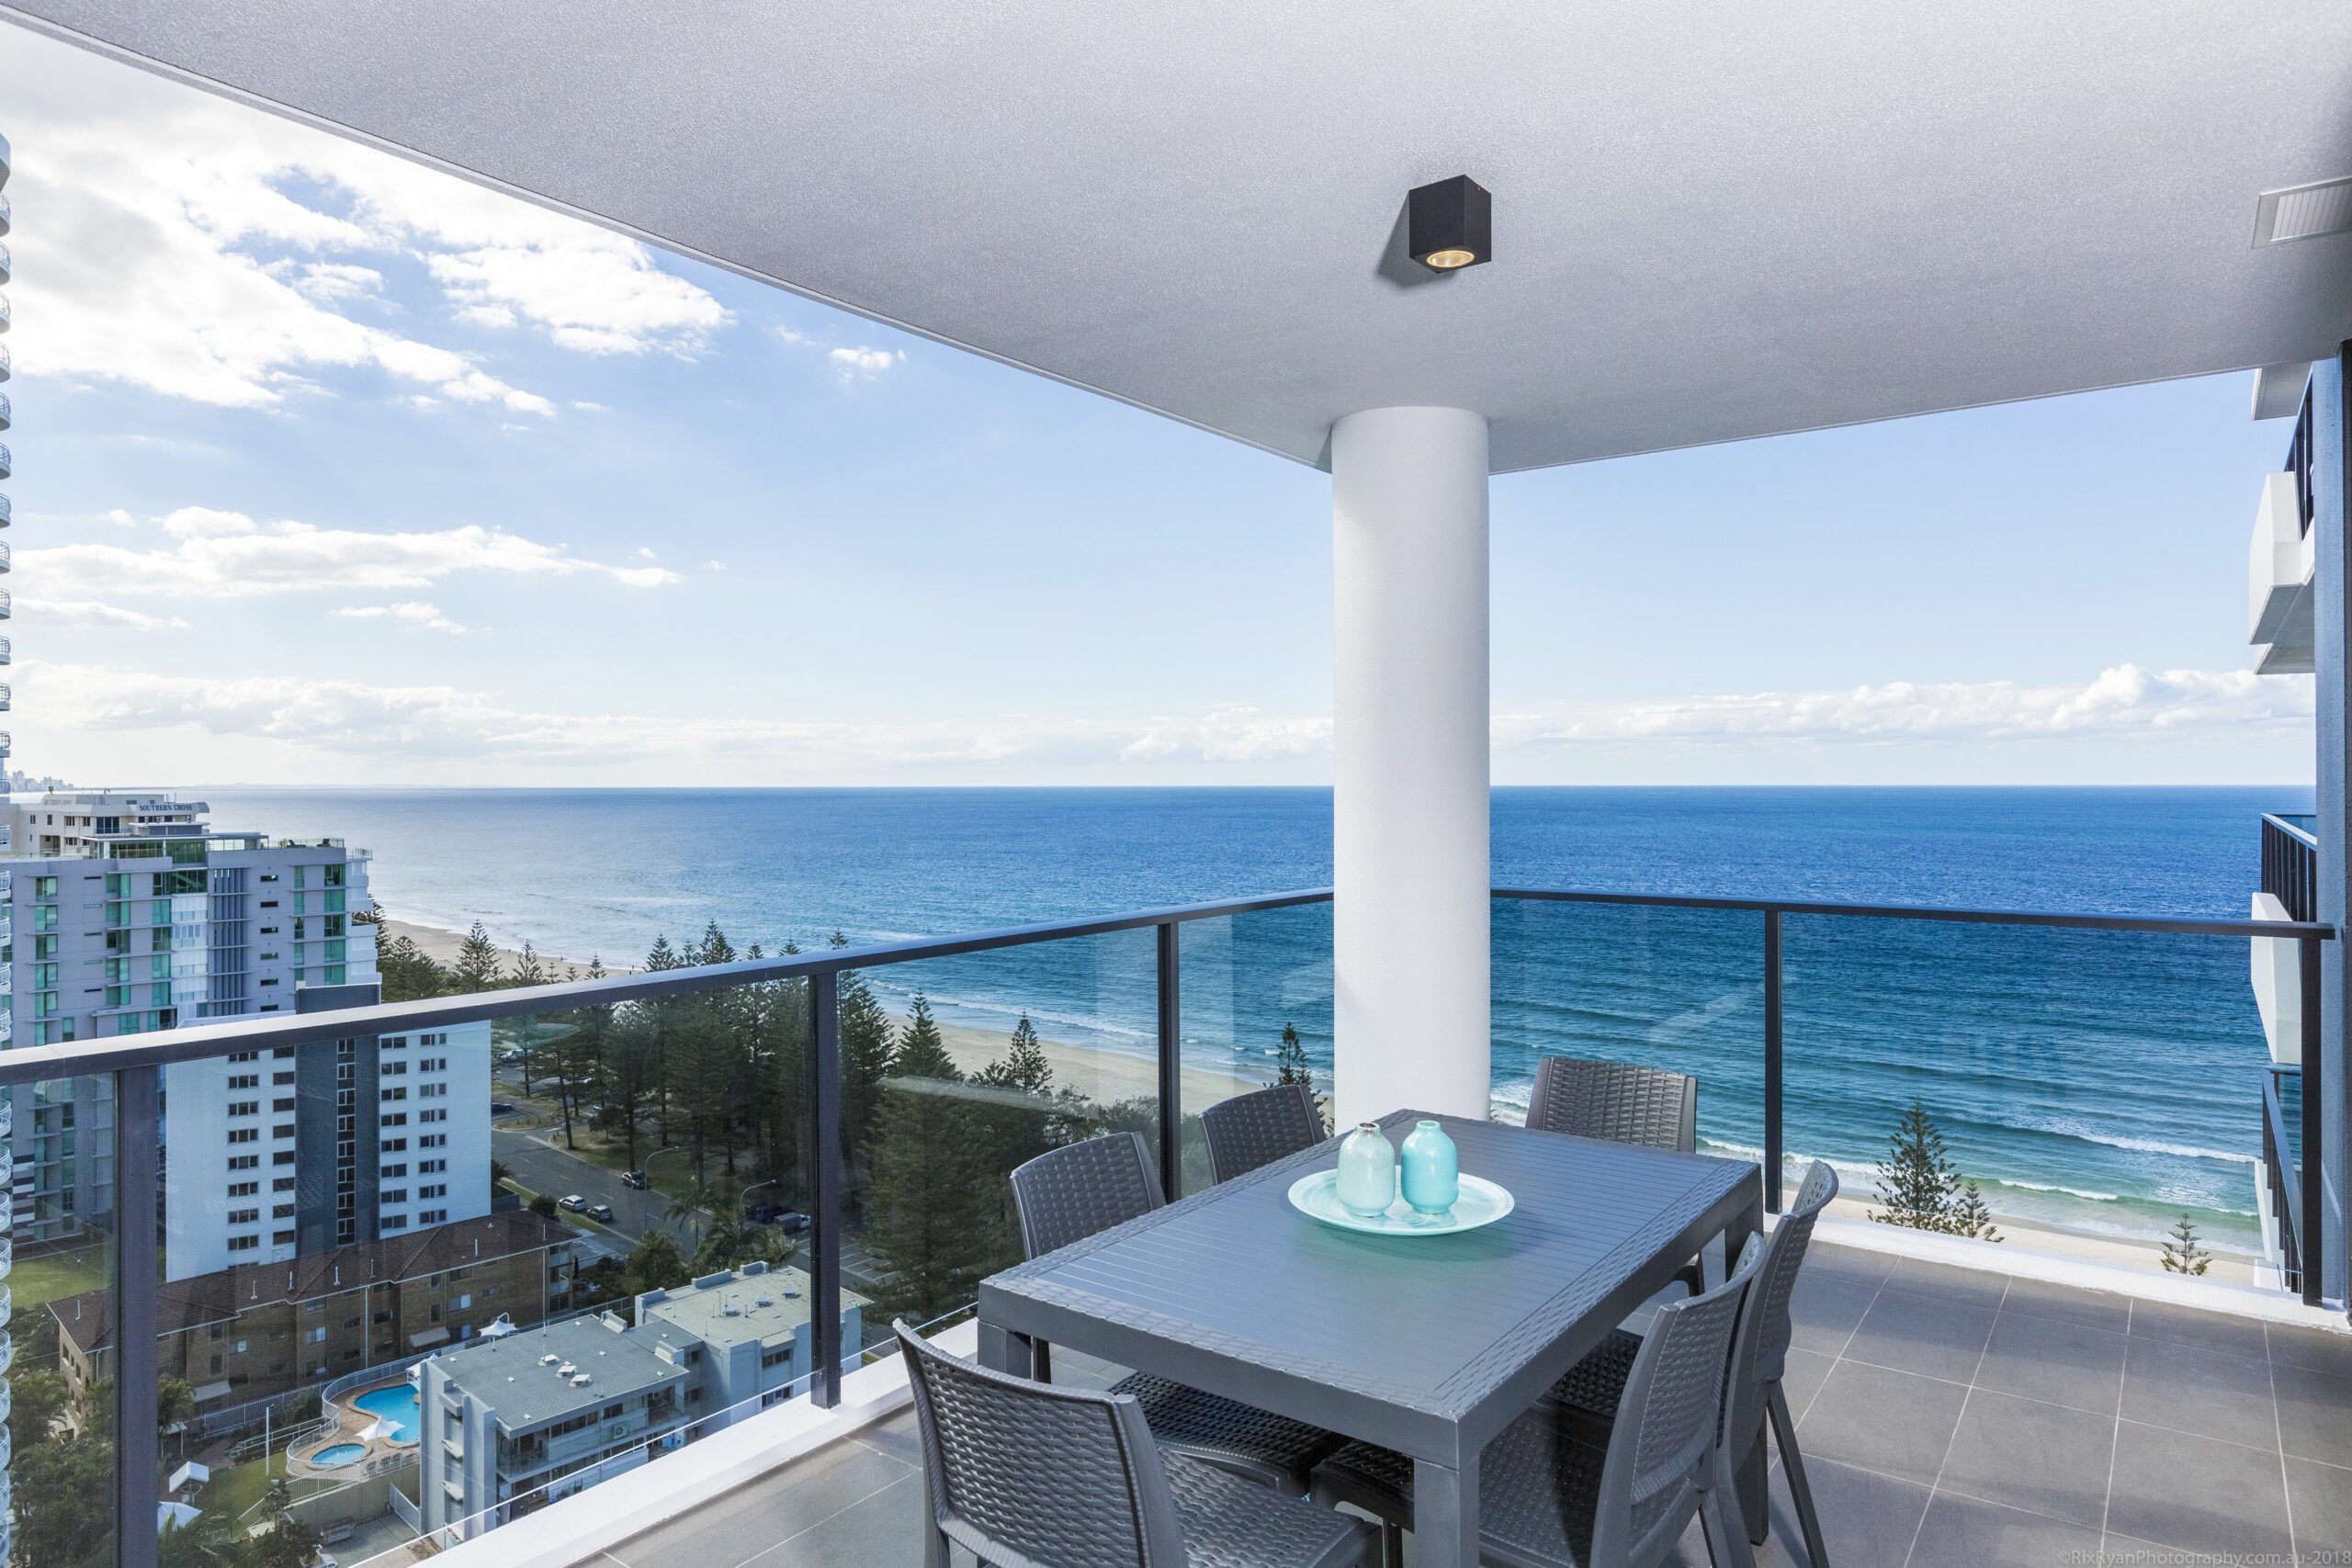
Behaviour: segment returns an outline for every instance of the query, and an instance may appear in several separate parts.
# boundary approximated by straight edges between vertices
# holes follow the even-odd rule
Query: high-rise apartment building
[[[294,840],[209,828],[206,805],[144,791],[64,791],[9,803],[0,815],[15,851],[6,863],[14,933],[9,976],[16,1042],[33,1045],[107,1038],[243,1017],[367,1006],[378,998],[374,926],[352,918],[368,908],[368,857],[335,840]],[[360,1244],[489,1212],[489,1027],[480,1024],[411,1035],[368,1035],[171,1066],[164,1070],[165,1276],[175,1280]],[[19,1099],[14,1211],[19,1235],[35,1243],[66,1238],[114,1204],[109,1101],[103,1080],[62,1083]]]

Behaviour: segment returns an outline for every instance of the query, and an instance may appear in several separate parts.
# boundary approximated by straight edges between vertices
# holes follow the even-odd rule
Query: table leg
[[[1012,1332],[983,1320],[979,1323],[978,1353],[980,1365],[990,1370],[1023,1378],[1034,1377],[1035,1364],[1035,1343],[1029,1337]]]
[[[1478,1457],[1474,1453],[1456,1470],[1424,1461],[1415,1461],[1414,1545],[1416,1568],[1476,1568],[1480,1560]]]
[[[1770,1514],[1768,1483],[1769,1467],[1764,1424],[1759,1422],[1755,1443],[1739,1461],[1736,1475],[1736,1499],[1747,1524],[1750,1540],[1761,1546],[1769,1538]],[[1763,1214],[1760,1184],[1756,1197],[1726,1228],[1724,1235],[1725,1272],[1727,1276],[1750,1236],[1761,1234]]]

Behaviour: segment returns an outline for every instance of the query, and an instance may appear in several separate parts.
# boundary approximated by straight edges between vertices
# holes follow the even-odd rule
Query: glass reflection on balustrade
[[[1329,1118],[1333,1078],[1332,912],[1329,901],[1193,920],[1180,927],[1183,1186],[1190,1192],[1208,1185],[1209,1171],[1200,1117],[1208,1105],[1279,1082],[1306,1082],[1314,1089]]]
[[[2271,1058],[2248,979],[2245,938],[1792,914],[1785,925],[1785,1146],[1791,1159],[1829,1158],[1846,1178],[1842,1211],[2025,1248],[2162,1269],[2167,1249],[2209,1278],[2275,1283],[2276,1251],[2260,1223],[2265,1087]]]
[[[845,1150],[843,1289],[865,1303],[859,1322],[869,1351],[889,1354],[891,1318],[944,1325],[959,1320],[975,1303],[979,1280],[1023,1256],[1008,1177],[1018,1165],[1052,1148],[1111,1132],[1140,1134],[1156,1166],[1159,1145],[1157,934],[1150,928],[889,965],[842,975],[840,988],[842,1134]]]

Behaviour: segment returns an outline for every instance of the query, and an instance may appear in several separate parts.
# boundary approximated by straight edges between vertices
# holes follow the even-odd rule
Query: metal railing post
[[[118,1239],[114,1285],[117,1562],[123,1568],[155,1568],[159,1551],[155,1519],[159,1493],[158,1373],[160,1201],[160,1071],[156,1066],[123,1069],[115,1076],[115,1183]]]
[[[1766,1209],[1775,1213],[1781,1212],[1784,1154],[1782,1120],[1783,1096],[1782,916],[1778,908],[1764,910],[1764,1183]]]
[[[2323,1181],[2322,1074],[2322,952],[2319,938],[2308,936],[2299,940],[2301,1079],[2301,1106],[2302,1156],[2300,1163],[2298,1261],[2301,1267],[2302,1301],[2314,1306],[2322,1302],[2324,1265]]]
[[[1158,1045],[1157,1049],[1160,1175],[1165,1196],[1171,1201],[1182,1195],[1182,1134],[1181,987],[1181,927],[1171,920],[1157,927]]]
[[[830,1409],[840,1403],[842,1362],[841,1254],[844,1211],[839,1000],[839,975],[828,969],[809,976],[813,1081],[812,1098],[814,1251],[811,1286],[814,1312],[811,1326],[813,1373],[810,1394],[815,1404]]]

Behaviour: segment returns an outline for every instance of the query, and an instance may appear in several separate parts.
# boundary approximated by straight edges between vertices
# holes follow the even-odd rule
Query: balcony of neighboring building
[[[5,444],[0,444],[0,479],[9,478],[12,472],[12,455]]]
[[[10,281],[11,272],[11,257],[9,247],[4,243],[0,243],[0,285],[4,285]]]
[[[2249,546],[2249,642],[2256,648],[2256,668],[2264,674],[2311,673],[2314,668],[2314,629],[2312,588],[2315,567],[2312,478],[2312,400],[2305,393],[2284,470],[2265,477]]]

